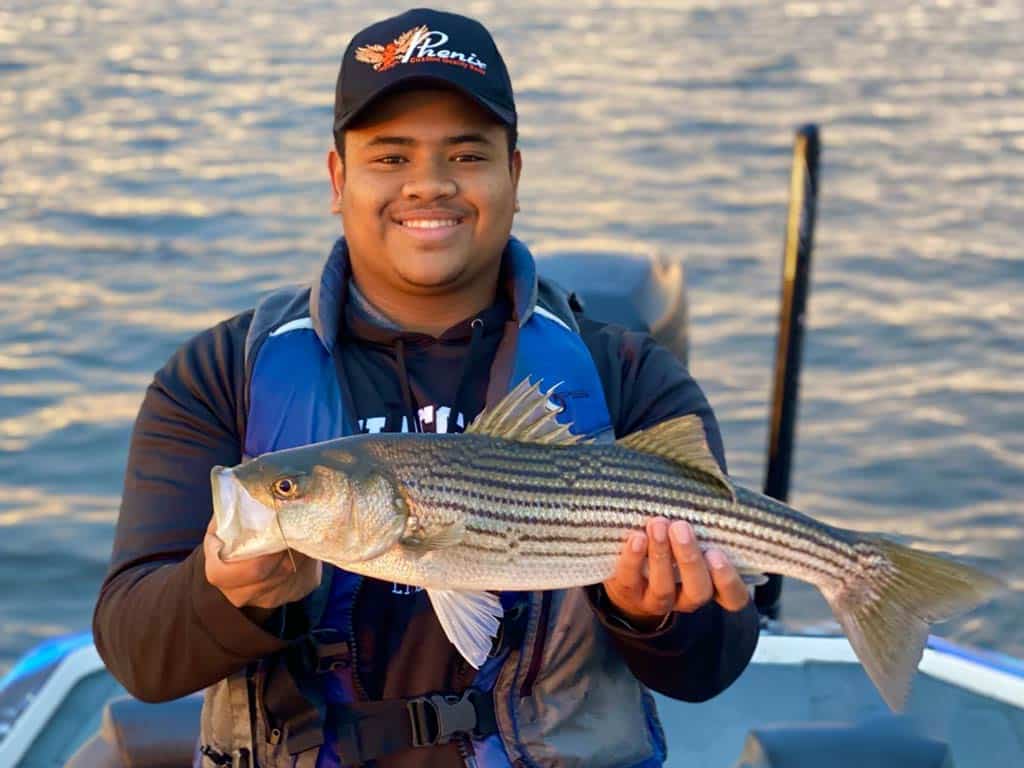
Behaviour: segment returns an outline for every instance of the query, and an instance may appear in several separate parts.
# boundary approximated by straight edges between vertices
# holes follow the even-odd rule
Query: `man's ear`
[[[512,178],[515,206],[515,212],[519,211],[518,189],[522,166],[522,157],[521,152],[518,148],[514,150],[511,160],[510,169]]]
[[[327,157],[327,163],[332,190],[331,213],[341,213],[341,197],[343,192],[345,180],[344,166],[344,162],[336,150],[333,148],[329,150]]]

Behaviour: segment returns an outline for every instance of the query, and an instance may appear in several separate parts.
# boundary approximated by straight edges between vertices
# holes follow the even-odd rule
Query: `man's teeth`
[[[456,226],[459,222],[459,219],[448,219],[444,220],[434,219],[427,219],[423,220],[407,220],[402,222],[402,226],[414,228],[431,229]]]

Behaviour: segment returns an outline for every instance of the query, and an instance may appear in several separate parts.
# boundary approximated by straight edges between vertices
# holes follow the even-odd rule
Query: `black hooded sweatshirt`
[[[209,686],[255,660],[284,649],[288,642],[274,631],[277,620],[256,624],[205,580],[202,538],[213,512],[208,475],[212,466],[239,464],[245,432],[244,383],[244,341],[252,316],[251,310],[219,324],[183,345],[156,375],[145,396],[133,432],[110,570],[102,586],[94,616],[94,641],[109,669],[131,694],[148,701],[170,700]],[[339,341],[345,361],[344,381],[361,431],[459,431],[483,408],[491,364],[506,323],[514,322],[511,300],[501,292],[492,306],[435,337],[396,329],[354,292],[345,309]],[[648,687],[684,701],[705,701],[728,687],[747,665],[757,642],[758,618],[752,605],[731,614],[712,602],[693,614],[677,614],[656,633],[635,632],[610,612],[599,587],[587,588],[594,610],[632,672]],[[446,638],[422,590],[367,578],[354,606],[359,684],[370,699],[413,696],[436,691],[462,690],[472,683],[474,673]],[[725,467],[718,425],[702,392],[680,361],[646,335],[578,317],[582,337],[597,365],[615,432],[619,437],[676,416],[695,413],[703,419],[712,452]],[[437,748],[411,750],[376,762],[382,768],[462,766],[455,744]]]

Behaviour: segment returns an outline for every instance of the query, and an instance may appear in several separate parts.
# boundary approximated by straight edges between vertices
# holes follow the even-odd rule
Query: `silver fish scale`
[[[517,442],[476,435],[389,435],[360,441],[376,463],[391,473],[412,513],[427,530],[441,531],[455,524],[465,529],[459,544],[404,558],[401,549],[369,565],[374,575],[413,584],[458,589],[554,589],[601,581],[609,577],[629,531],[640,530],[646,518],[657,516],[691,523],[703,547],[721,548],[737,567],[794,576],[831,593],[859,572],[866,556],[845,534],[759,494],[738,487],[736,502],[706,476],[659,457],[612,445],[587,444],[561,447]]]

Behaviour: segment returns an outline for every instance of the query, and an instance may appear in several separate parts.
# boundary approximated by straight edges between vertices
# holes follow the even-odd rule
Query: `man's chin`
[[[468,265],[466,259],[456,258],[445,258],[446,254],[436,252],[432,253],[414,253],[395,265],[396,272],[403,282],[422,291],[438,291],[457,286],[462,282],[466,274]]]
[[[428,293],[440,293],[457,287],[462,283],[465,272],[464,268],[446,270],[399,270],[398,274],[404,283],[419,292]]]

